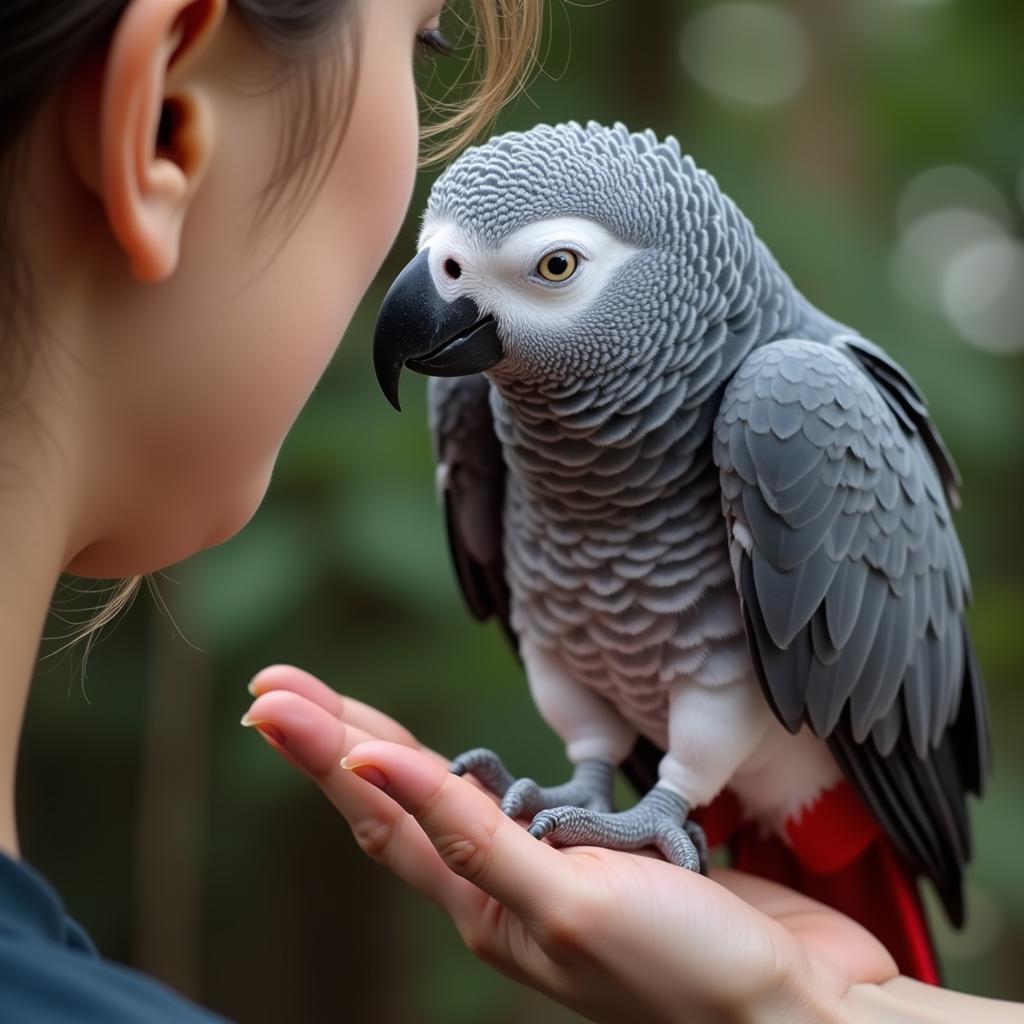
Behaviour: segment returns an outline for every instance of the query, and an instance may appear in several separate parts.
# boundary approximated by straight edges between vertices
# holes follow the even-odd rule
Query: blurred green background
[[[452,753],[480,743],[498,747],[512,767],[560,782],[566,771],[559,743],[540,721],[499,631],[470,621],[449,571],[425,425],[422,378],[404,380],[405,415],[397,416],[377,392],[369,360],[373,318],[387,284],[410,257],[430,174],[422,175],[409,222],[285,447],[266,503],[237,539],[168,572],[159,586],[181,632],[146,593],[91,653],[83,680],[81,651],[59,654],[60,640],[96,596],[61,592],[29,712],[18,791],[24,854],[54,882],[107,955],[141,967],[238,1021],[551,1022],[579,1019],[488,970],[464,951],[448,919],[363,857],[327,802],[237,722],[249,702],[244,684],[263,664],[289,660],[394,715],[435,748]],[[972,626],[990,689],[997,770],[988,796],[974,808],[977,857],[969,878],[969,925],[960,935],[938,927],[950,984],[970,991],[1024,1000],[1024,891],[1019,856],[1024,837],[1024,689],[1015,681],[1024,659],[1024,592],[1019,528],[1024,416],[1024,115],[1023,7],[1012,0],[801,0],[789,3],[613,2],[563,5],[551,3],[545,71],[501,119],[501,128],[589,117],[673,133],[747,213],[799,287],[824,310],[885,346],[919,381],[964,475],[964,508],[957,518],[975,580]]]

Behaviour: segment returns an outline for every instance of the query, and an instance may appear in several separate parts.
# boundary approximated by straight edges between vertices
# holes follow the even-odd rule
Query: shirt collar
[[[0,853],[0,933],[13,934],[19,937],[39,939],[66,944],[68,940],[67,915],[59,896],[44,878],[24,862]]]

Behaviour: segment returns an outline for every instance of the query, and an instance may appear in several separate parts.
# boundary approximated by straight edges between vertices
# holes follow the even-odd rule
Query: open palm
[[[898,973],[885,948],[861,926],[827,907],[779,885],[737,871],[717,870],[705,878],[651,856],[586,847],[554,849],[502,814],[494,798],[471,780],[449,774],[447,759],[419,744],[409,731],[375,708],[342,696],[300,669],[277,665],[260,673],[250,686],[256,700],[243,722],[256,726],[289,762],[314,779],[348,822],[363,851],[442,906],[473,953],[492,966],[596,1021],[676,1021],[699,1017],[741,1019],[752,1006],[769,1019],[820,1020],[859,982],[881,983]]]

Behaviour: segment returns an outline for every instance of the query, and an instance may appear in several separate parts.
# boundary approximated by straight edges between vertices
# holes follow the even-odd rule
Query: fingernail
[[[245,727],[252,727],[266,737],[272,740],[281,746],[286,746],[286,741],[283,732],[276,726],[267,722],[263,722],[251,719],[247,713],[240,719],[240,724]]]
[[[355,764],[349,763],[347,757],[341,759],[340,765],[343,769],[351,771],[369,783],[386,792],[389,784],[387,777],[379,768],[369,764]]]
[[[255,697],[259,695],[255,685],[256,681],[255,677],[249,681],[246,688],[251,695]]]

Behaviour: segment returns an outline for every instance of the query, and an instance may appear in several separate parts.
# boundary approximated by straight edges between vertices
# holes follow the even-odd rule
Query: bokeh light
[[[990,178],[967,166],[941,166],[927,169],[910,180],[900,195],[896,213],[899,235],[890,261],[896,288],[917,305],[943,314],[963,340],[994,353],[1016,352],[1024,348],[1024,247],[1012,234],[1014,218],[1007,201]]]
[[[998,353],[1010,353],[1024,350],[1024,246],[1017,239],[992,237],[963,247],[946,266],[942,281],[942,307],[949,319],[963,338],[983,349]]]
[[[931,211],[909,222],[899,237],[893,257],[893,271],[897,288],[923,309],[937,310],[942,308],[942,282],[950,264],[967,246],[1006,238],[1005,230],[1001,224],[983,212],[965,206],[948,206]]]
[[[991,180],[973,168],[957,165],[931,167],[912,178],[902,191],[897,208],[897,220],[904,229],[921,217],[945,207],[958,207],[976,211],[1005,226],[1011,222],[1009,207],[999,190]]]
[[[774,4],[746,2],[727,2],[699,11],[686,20],[680,39],[680,57],[686,69],[699,84],[722,100],[754,108],[771,107],[793,99],[806,80],[810,67],[810,48],[804,27],[792,13]]]

